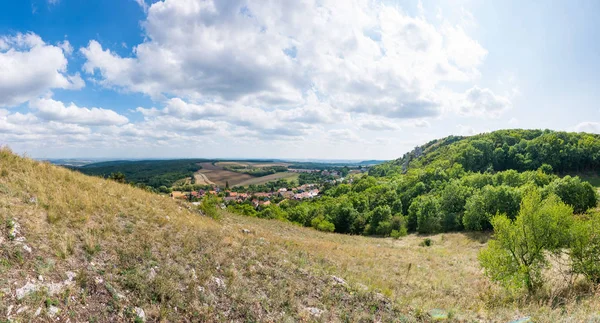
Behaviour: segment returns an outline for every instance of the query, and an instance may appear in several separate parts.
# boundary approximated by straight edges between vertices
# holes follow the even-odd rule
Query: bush
[[[320,231],[329,232],[333,232],[335,229],[335,225],[322,217],[315,217],[311,222],[311,226],[316,229]]]
[[[595,189],[587,182],[582,182],[579,177],[564,176],[564,178],[556,179],[548,185],[546,189],[549,193],[553,193],[560,197],[562,201],[572,206],[575,213],[582,213],[597,205],[598,201]]]
[[[420,233],[433,233],[440,232],[442,227],[441,224],[441,214],[439,204],[435,197],[428,195],[423,195],[414,199],[409,209],[408,226],[409,228],[413,227],[414,229],[416,223],[416,231]]]
[[[542,285],[541,270],[549,265],[545,256],[545,252],[558,252],[569,244],[570,229],[573,221],[573,209],[561,201],[557,196],[552,195],[543,201],[539,191],[534,189],[528,191],[524,197],[517,218],[513,221],[505,215],[496,215],[492,220],[495,235],[488,245],[479,255],[480,264],[484,268],[486,275],[510,289],[518,289],[524,287],[531,293],[538,289]]]
[[[217,197],[211,194],[206,194],[203,199],[199,207],[203,214],[210,217],[214,219],[219,219],[220,215],[217,209],[219,201]]]
[[[425,238],[419,245],[422,247],[428,247],[432,245],[433,245],[433,241],[429,238]]]
[[[572,232],[573,239],[571,243],[570,252],[572,263],[572,272],[582,274],[592,282],[596,284],[600,284],[600,216],[597,215],[588,220],[579,220],[574,223]]]

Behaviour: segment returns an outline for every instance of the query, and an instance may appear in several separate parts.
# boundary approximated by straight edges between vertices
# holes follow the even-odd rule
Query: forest
[[[372,167],[368,175],[351,182],[325,188],[321,198],[310,201],[289,201],[263,208],[257,212],[243,212],[261,217],[282,219],[321,230],[342,233],[399,237],[412,231],[424,234],[457,231],[488,231],[492,229],[494,216],[502,214],[513,221],[519,212],[523,198],[528,192],[535,191],[544,199],[555,196],[572,208],[575,214],[582,214],[597,205],[598,198],[596,190],[592,185],[576,176],[564,175],[580,172],[597,172],[600,168],[600,136],[586,133],[571,133],[546,130],[502,130],[470,137],[460,137],[454,136],[432,141],[405,154],[402,158]]]
[[[153,160],[131,161],[115,161],[95,163],[79,167],[73,167],[71,168],[87,175],[99,176],[107,178],[114,174],[122,173],[124,176],[125,181],[139,185],[147,186],[158,189],[162,186],[170,187],[177,181],[188,177],[192,177],[195,172],[201,169],[199,163],[208,161],[203,159],[181,159],[177,160]]]

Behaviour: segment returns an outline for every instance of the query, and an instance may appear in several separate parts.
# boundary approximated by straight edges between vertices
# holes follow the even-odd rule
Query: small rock
[[[18,242],[22,242],[26,241],[26,238],[24,237],[18,237],[14,238],[14,241]]]
[[[145,313],[143,309],[138,307],[134,307],[136,308],[134,309],[137,317],[141,319],[143,321],[145,321]]]
[[[40,315],[42,310],[42,307],[38,307],[34,314],[34,317],[36,317]]]
[[[67,281],[71,282],[76,277],[76,273],[69,271],[67,271],[66,274],[68,278]],[[66,281],[65,282],[66,284]]]
[[[316,318],[321,317],[324,311],[318,308],[314,307],[307,307],[306,310],[313,316],[318,317]]]
[[[18,300],[20,300],[22,299],[29,294],[38,290],[38,286],[29,282],[27,282],[24,286],[16,290],[16,295]]]
[[[32,251],[32,248],[28,246],[25,244],[22,245],[23,249],[29,253],[33,252]]]
[[[217,287],[221,288],[225,288],[225,284],[223,280],[222,279],[217,277],[213,277],[213,280],[217,286]]]
[[[511,323],[530,323],[532,322],[531,317],[521,317],[523,318],[519,318],[510,322]]]
[[[346,285],[346,281],[343,279],[336,276],[332,276],[333,280],[338,284],[342,285]]]
[[[42,275],[38,275],[38,280],[42,282],[44,281],[43,276]]]
[[[204,287],[200,286],[198,286],[198,291],[203,292],[205,291]]]
[[[148,274],[148,278],[149,280],[153,280],[156,276],[157,274],[154,268],[151,268]]]
[[[52,317],[56,316],[60,311],[61,310],[57,307],[52,305],[48,308],[48,314]]]
[[[26,306],[22,306],[24,307],[19,307],[21,308],[17,309],[16,314],[19,314],[25,311],[30,307]]]
[[[246,234],[250,234],[252,232],[250,230],[246,229],[242,229],[242,231],[241,229],[242,233]]]

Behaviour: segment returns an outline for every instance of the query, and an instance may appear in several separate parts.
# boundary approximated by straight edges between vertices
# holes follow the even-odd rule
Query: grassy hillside
[[[487,236],[483,234],[470,235],[459,233],[430,236],[432,247],[422,247],[423,237],[412,235],[399,240],[322,233],[282,222],[222,214],[222,219],[217,221],[200,215],[185,204],[125,185],[81,174],[62,168],[21,158],[3,149],[0,154],[0,231],[1,260],[0,265],[0,314],[13,321],[48,320],[52,317],[75,321],[139,321],[142,317],[149,321],[225,321],[230,322],[353,321],[431,321],[431,315],[441,311],[452,320],[479,321],[507,321],[530,314],[536,322],[584,321],[593,316],[593,309],[600,307],[600,299],[592,293],[576,297],[563,289],[559,278],[546,296],[534,301],[507,296],[484,278],[476,260],[477,251],[486,244]]]
[[[188,210],[187,205],[125,185],[87,176],[62,168],[18,157],[3,149],[0,153],[0,219],[4,224],[0,229],[2,260],[0,264],[0,314],[11,320],[47,319],[52,315],[75,321],[134,321],[136,307],[143,310],[147,320],[190,321],[273,321],[312,320],[322,309],[321,319],[328,321],[346,318],[353,320],[391,319],[400,315],[386,298],[378,298],[375,293],[336,283],[331,277],[327,263],[323,258],[302,252],[274,234],[243,234],[239,226],[228,221],[218,222]]]

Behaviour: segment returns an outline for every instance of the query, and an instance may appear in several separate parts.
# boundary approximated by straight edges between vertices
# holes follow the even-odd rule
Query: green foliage
[[[419,245],[422,247],[428,247],[433,245],[433,241],[429,238],[425,238]]]
[[[570,248],[570,254],[572,262],[572,269],[574,273],[582,274],[595,284],[600,284],[600,215],[592,215],[590,219],[581,219],[575,222],[572,231],[572,240]]]
[[[256,210],[253,206],[249,204],[243,203],[237,204],[239,203],[235,203],[227,206],[227,210],[231,212],[248,216],[253,216],[253,217],[257,216],[258,212]]]
[[[552,181],[547,187],[547,192],[556,194],[558,196],[566,203],[572,206],[576,214],[577,213],[582,213],[586,211],[590,208],[595,207],[598,203],[596,191],[588,182],[583,182],[577,177],[572,177],[567,175],[567,176]]]
[[[316,229],[320,231],[329,232],[334,232],[335,228],[334,224],[330,222],[322,217],[316,217],[318,218],[314,218],[311,222],[311,226]]]
[[[413,229],[420,233],[434,233],[442,231],[442,216],[440,209],[439,202],[433,196],[427,195],[422,195],[414,200],[409,208],[408,223],[408,228],[412,230]]]
[[[192,174],[200,169],[199,162],[206,162],[206,160],[196,159],[184,159],[180,160],[156,160],[134,161],[117,161],[94,163],[79,167],[73,167],[73,169],[88,175],[100,176],[105,177],[109,174],[118,173],[122,173],[128,182],[136,183],[141,183],[154,188],[158,188],[161,186],[171,187],[177,181],[181,179],[194,176]]]
[[[506,214],[510,219],[514,219],[518,211],[521,198],[521,194],[518,189],[503,185],[495,187],[488,184],[482,189],[468,199],[466,203],[463,224],[466,229],[478,231],[491,229],[491,225],[490,220],[492,216],[499,213]]]
[[[215,196],[211,194],[206,194],[203,198],[201,203],[199,207],[203,214],[212,218],[217,219],[221,216],[220,215],[218,211],[219,199]]]
[[[569,244],[570,228],[573,221],[572,208],[561,201],[557,196],[551,195],[544,200],[538,190],[531,189],[524,195],[518,215],[514,221],[505,215],[498,215],[492,218],[492,225],[494,229],[494,239],[489,242],[487,248],[482,251],[479,256],[480,263],[489,277],[493,280],[499,282],[508,288],[515,289],[526,287],[529,292],[533,292],[542,285],[541,272],[548,264],[545,254],[547,252],[557,252]]]
[[[108,179],[110,179],[120,183],[124,183],[126,182],[126,178],[124,174],[120,172],[114,172],[109,175]]]

